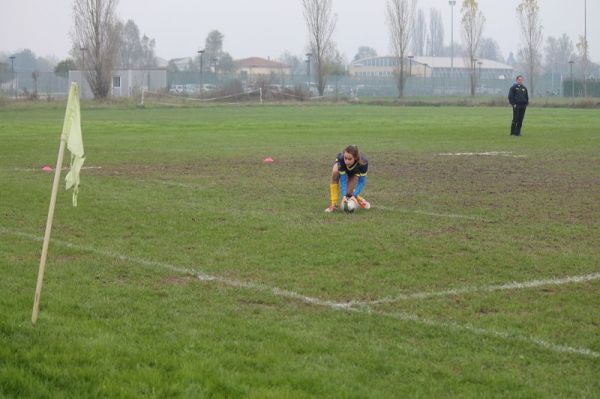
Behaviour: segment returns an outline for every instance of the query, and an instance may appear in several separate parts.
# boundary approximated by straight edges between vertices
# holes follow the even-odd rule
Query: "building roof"
[[[426,64],[434,68],[452,68],[452,57],[442,57],[420,56],[415,56],[413,61],[422,64]],[[478,60],[481,64],[481,69],[513,69],[513,66],[497,61],[483,58]],[[465,68],[469,66],[469,60],[463,57],[454,57],[454,67]]]
[[[187,63],[193,60],[192,59],[191,57],[182,57],[180,58],[174,58],[170,60],[170,62],[177,63]]]
[[[261,68],[274,68],[278,69],[285,68],[289,68],[289,66],[285,64],[278,62],[258,57],[252,57],[243,59],[235,61],[238,68],[248,67]]]
[[[452,58],[450,57],[415,56],[412,60],[413,63],[422,65],[426,64],[430,67],[435,68],[452,68]],[[488,59],[480,59],[481,65],[477,64],[477,67],[483,69],[514,69],[511,65]],[[381,56],[379,57],[369,57],[354,61],[350,64],[353,66],[360,66],[365,65],[366,61],[375,59],[396,58],[392,56]],[[468,60],[459,56],[454,56],[454,68],[460,69],[468,67]]]
[[[180,58],[175,58],[171,59],[168,63],[172,63],[180,70],[189,70],[190,66],[190,65],[193,61],[194,60],[190,57],[184,57]]]

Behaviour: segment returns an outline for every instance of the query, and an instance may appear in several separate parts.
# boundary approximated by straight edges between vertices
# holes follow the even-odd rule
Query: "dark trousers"
[[[521,136],[521,129],[526,110],[526,105],[514,105],[513,108],[513,117],[511,127],[511,135]]]

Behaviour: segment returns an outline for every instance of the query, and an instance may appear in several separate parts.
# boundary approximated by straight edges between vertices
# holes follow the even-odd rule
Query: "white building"
[[[469,62],[461,57],[442,57],[417,56],[404,58],[404,71],[411,76],[418,77],[438,77],[442,78],[449,77],[465,77],[470,73]],[[398,62],[395,56],[381,56],[360,59],[352,62],[349,67],[349,74],[352,76],[368,78],[389,78],[393,77],[395,72],[398,68]],[[474,66],[481,78],[489,79],[512,80],[513,68],[511,65],[488,59],[476,60]]]
[[[140,94],[141,90],[150,91],[154,92],[167,89],[167,72],[166,68],[147,68],[145,69],[136,69],[116,70],[112,71],[111,88],[110,94],[114,97],[127,97]],[[69,82],[75,81],[81,85],[80,98],[94,98],[93,94],[87,80],[83,78],[81,69],[69,72]]]

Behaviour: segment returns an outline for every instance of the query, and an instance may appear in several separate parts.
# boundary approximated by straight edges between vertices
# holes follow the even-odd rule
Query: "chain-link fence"
[[[52,72],[9,72],[0,72],[0,95],[7,97],[24,98],[39,98],[44,99],[61,98],[66,97],[68,89],[68,79],[56,75]]]
[[[191,71],[167,72],[167,86],[163,91],[179,95],[195,95],[227,89],[228,94],[233,86],[244,92],[262,89],[265,95],[269,93],[304,93],[304,97],[318,97],[317,83],[304,74],[288,75],[276,73],[265,76],[243,76],[233,73],[223,73]],[[4,97],[49,99],[66,97],[69,85],[68,79],[56,75],[52,72],[41,72],[35,75],[31,72],[10,72],[0,72],[0,96]],[[362,77],[333,75],[326,77],[324,97],[398,97],[399,93],[396,78]],[[406,79],[404,90],[404,97],[419,96],[471,96],[471,84],[468,76],[454,77],[441,77],[433,75],[425,77],[413,76]],[[600,97],[600,81],[592,77],[584,83],[581,79],[570,80],[548,74],[537,78],[533,93],[528,82],[524,83],[530,88],[531,97],[549,97],[553,96],[574,97]],[[475,80],[475,96],[506,96],[513,81],[509,79],[500,79],[483,75]]]

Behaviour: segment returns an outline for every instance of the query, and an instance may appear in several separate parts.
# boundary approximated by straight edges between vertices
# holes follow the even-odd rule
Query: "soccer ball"
[[[353,199],[349,199],[343,203],[343,210],[346,212],[351,213],[355,211],[358,207],[358,206],[357,202]]]

